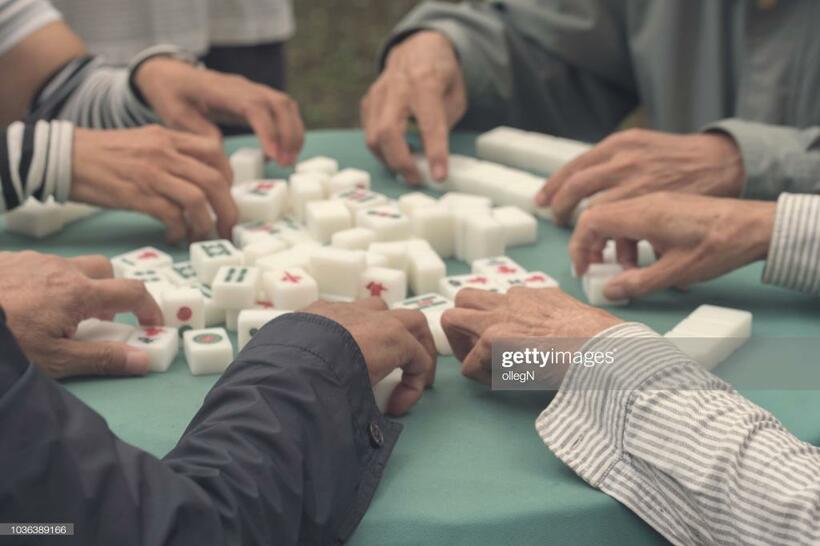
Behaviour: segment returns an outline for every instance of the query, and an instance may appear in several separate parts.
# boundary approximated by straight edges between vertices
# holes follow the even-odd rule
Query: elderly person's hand
[[[530,338],[582,339],[592,337],[623,321],[602,310],[582,303],[556,288],[539,289],[516,287],[503,294],[473,289],[462,289],[457,294],[454,308],[443,312],[441,323],[456,356],[462,363],[462,375],[489,384],[491,377],[492,344],[503,340]],[[556,366],[550,369],[551,377],[547,378],[549,384],[558,386],[567,368]]]
[[[393,415],[403,415],[420,399],[425,388],[432,385],[434,380],[437,354],[433,338],[424,316],[421,312],[405,309],[389,310],[381,298],[370,298],[352,303],[331,303],[320,301],[306,308],[303,312],[317,314],[335,321],[348,330],[358,344],[363,355],[368,369],[371,385],[376,384],[397,368],[402,369],[402,380],[393,391],[387,407],[387,412]]]
[[[291,165],[296,159],[304,142],[304,127],[297,103],[285,94],[269,87],[252,82],[241,76],[197,68],[180,61],[164,57],[154,57],[142,64],[135,75],[135,82],[148,102],[168,127],[218,138],[221,134],[214,123],[220,122],[250,126],[258,138],[266,154],[282,165]]]
[[[110,262],[104,256],[86,256],[69,259],[27,251],[15,253],[0,253],[0,306],[5,311],[7,323],[29,360],[53,378],[59,378],[77,375],[138,375],[148,372],[150,361],[147,354],[122,342],[89,342],[72,339],[78,325],[83,320],[90,318],[112,319],[115,313],[133,312],[142,325],[162,325],[162,315],[158,306],[140,281],[113,279]]]
[[[186,239],[192,241],[208,239],[215,227],[222,238],[230,238],[231,230],[238,217],[238,211],[230,192],[232,174],[219,141],[215,139],[153,125],[140,128],[108,131],[81,129],[75,129],[72,169],[73,178],[70,196],[72,200],[109,208],[132,210],[149,214],[165,224],[167,242],[176,243]]]
[[[776,203],[709,197],[663,192],[593,207],[582,214],[573,234],[569,247],[574,267],[578,274],[584,274],[590,263],[601,262],[603,248],[609,239],[615,240],[618,260],[628,269],[609,282],[604,291],[606,297],[614,300],[639,296],[667,287],[684,288],[691,284],[714,278],[754,261],[766,258],[773,231]],[[637,240],[649,240],[659,257],[656,263],[646,268],[636,268]]]
[[[739,197],[742,191],[745,175],[739,149],[731,137],[718,133],[676,135],[641,129],[632,129],[617,133],[607,138],[588,152],[578,157],[551,176],[536,198],[537,204],[551,207],[558,224],[564,225],[570,222],[573,209],[587,197],[592,206],[659,191],[667,191],[723,197]]]
[[[436,180],[442,181],[447,177],[448,131],[466,113],[467,103],[466,89],[460,66],[452,45],[443,34],[432,31],[419,31],[390,50],[382,73],[369,89],[361,104],[361,117],[369,149],[392,170],[398,173],[412,186],[422,181],[404,136],[411,117],[416,120],[432,176]]]

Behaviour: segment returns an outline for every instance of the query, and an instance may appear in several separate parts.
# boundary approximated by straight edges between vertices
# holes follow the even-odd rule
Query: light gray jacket
[[[469,94],[469,110],[462,124],[477,130],[504,124],[586,140],[596,141],[616,128],[626,114],[643,104],[651,128],[673,132],[690,132],[704,129],[721,130],[733,136],[741,148],[747,173],[745,197],[771,199],[783,192],[820,193],[820,33],[820,2],[809,0],[660,0],[507,0],[463,3],[427,2],[417,7],[395,29],[387,48],[418,29],[435,29],[445,34],[453,43],[461,60]]]

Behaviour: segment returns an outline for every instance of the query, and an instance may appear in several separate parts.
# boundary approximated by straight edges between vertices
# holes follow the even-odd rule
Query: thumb
[[[150,363],[150,357],[147,352],[140,350],[122,342],[88,342],[72,340],[65,340],[59,352],[62,356],[60,377],[65,377],[85,375],[106,376],[110,375],[117,376],[144,375],[149,371]]]
[[[668,288],[682,282],[678,261],[671,256],[666,256],[651,266],[644,268],[635,268],[629,269],[618,275],[608,282],[604,289],[604,295],[608,298],[614,300],[625,299],[642,296],[661,289]]]

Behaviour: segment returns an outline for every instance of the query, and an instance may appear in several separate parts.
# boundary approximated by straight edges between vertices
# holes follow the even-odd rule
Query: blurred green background
[[[297,24],[296,36],[288,43],[288,91],[299,103],[308,128],[335,127],[355,127],[359,125],[359,101],[376,75],[376,63],[378,52],[389,31],[418,1],[414,0],[294,0],[294,7]]]

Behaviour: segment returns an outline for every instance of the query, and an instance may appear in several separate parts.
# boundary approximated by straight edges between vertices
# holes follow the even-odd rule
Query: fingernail
[[[446,176],[446,168],[444,164],[440,162],[433,163],[433,165],[431,174],[436,181],[443,181]]]
[[[131,375],[144,375],[149,371],[150,363],[150,357],[146,352],[139,350],[129,350],[126,355],[125,372]]]
[[[626,291],[623,286],[617,285],[606,287],[604,292],[606,297],[611,300],[620,300],[627,299],[627,295]]]

